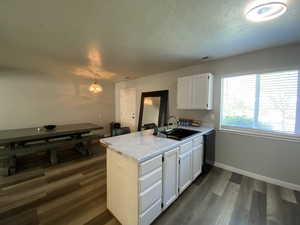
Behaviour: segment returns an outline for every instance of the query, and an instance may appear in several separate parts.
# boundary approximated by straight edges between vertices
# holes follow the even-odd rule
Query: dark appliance
[[[204,136],[203,134],[204,140],[204,157],[202,170],[204,175],[208,173],[210,170],[210,169],[214,167],[215,159],[215,137],[216,133],[215,130],[214,130],[207,133]]]

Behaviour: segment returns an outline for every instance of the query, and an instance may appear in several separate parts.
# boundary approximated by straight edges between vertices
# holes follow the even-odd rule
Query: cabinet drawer
[[[143,192],[150,187],[162,179],[162,167],[159,167],[152,172],[140,178],[139,179],[139,184],[140,188],[139,189],[141,194]]]
[[[151,187],[142,193],[140,193],[139,200],[139,210],[140,214],[145,212],[149,207],[162,197],[162,183],[163,182],[159,181]]]
[[[160,155],[156,157],[145,162],[140,164],[139,172],[139,176],[141,177],[145,175],[162,166],[162,155]]]
[[[180,154],[183,154],[187,152],[192,150],[193,148],[193,142],[189,142],[187,143],[186,143],[180,146]]]
[[[202,136],[195,138],[193,141],[193,145],[194,149],[196,147],[199,147],[202,143],[203,145],[203,136]]]
[[[139,216],[139,225],[150,225],[154,220],[154,219],[158,217],[161,212],[161,199],[160,199],[154,203],[148,210]]]

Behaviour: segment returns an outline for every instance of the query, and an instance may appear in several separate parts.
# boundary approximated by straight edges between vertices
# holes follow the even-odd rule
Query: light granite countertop
[[[193,130],[200,132],[196,134],[191,136],[180,141],[172,139],[154,136],[153,134],[153,130],[148,130],[117,136],[101,139],[100,142],[108,146],[108,148],[119,153],[134,159],[140,163],[150,159],[160,154],[178,146],[189,141],[197,136],[203,135],[213,130],[213,128],[203,127],[183,127],[181,128]]]

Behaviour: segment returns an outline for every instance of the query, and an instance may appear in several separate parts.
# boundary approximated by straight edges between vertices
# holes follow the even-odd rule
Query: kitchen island
[[[203,154],[203,135],[213,130],[212,128],[198,127],[183,127],[186,129],[191,129],[200,132],[180,141],[152,135],[153,130],[148,130],[125,135],[101,139],[101,142],[107,146],[107,207],[123,225],[149,225],[161,212],[169,207],[178,197],[202,172]]]

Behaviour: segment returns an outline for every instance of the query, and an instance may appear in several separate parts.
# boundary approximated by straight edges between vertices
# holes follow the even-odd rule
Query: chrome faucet
[[[153,135],[158,136],[159,135],[159,131],[158,126],[157,127],[155,123],[155,126],[153,128],[154,130]]]

